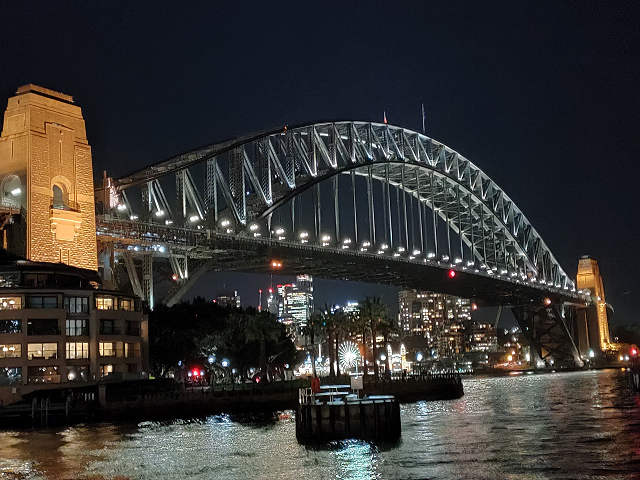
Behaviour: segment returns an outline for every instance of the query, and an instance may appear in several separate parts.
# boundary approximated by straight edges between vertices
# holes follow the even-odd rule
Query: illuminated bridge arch
[[[515,203],[479,168],[463,156],[443,144],[417,132],[385,124],[346,121],[307,125],[251,135],[188,152],[115,181],[113,187],[118,205],[112,213],[135,218],[146,222],[183,228],[187,231],[209,230],[248,240],[306,244],[325,250],[352,250],[365,255],[375,255],[412,263],[432,264],[552,290],[575,291],[574,283],[562,269],[545,243]],[[142,205],[137,208],[132,205],[126,192],[135,186],[142,189]],[[175,202],[171,205],[166,179],[175,174]],[[203,185],[197,185],[196,178],[204,178]]]

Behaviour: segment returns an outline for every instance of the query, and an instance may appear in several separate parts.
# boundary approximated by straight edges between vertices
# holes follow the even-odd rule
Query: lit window
[[[28,360],[37,359],[56,359],[57,355],[58,343],[28,343]]]
[[[121,298],[120,301],[120,308],[121,310],[130,311],[134,311],[134,300],[129,298]]]
[[[66,342],[66,359],[83,359],[89,358],[89,347],[87,342]]]
[[[5,358],[21,358],[21,344],[2,344],[0,347],[0,359]]]
[[[96,309],[103,310],[113,310],[114,308],[114,298],[105,296],[106,297],[96,297],[95,302],[96,300]]]
[[[22,297],[17,296],[15,297],[0,297],[0,310],[5,310],[22,309]]]
[[[103,377],[108,375],[113,372],[113,365],[100,365],[100,376]]]

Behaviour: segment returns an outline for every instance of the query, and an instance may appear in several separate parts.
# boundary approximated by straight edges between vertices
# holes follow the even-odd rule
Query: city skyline
[[[628,258],[640,234],[635,215],[640,135],[638,131],[638,31],[633,20],[638,17],[638,4],[627,2],[608,4],[530,4],[507,8],[498,2],[461,8],[443,3],[434,8],[420,7],[370,9],[342,5],[339,15],[329,7],[315,12],[314,26],[308,28],[308,7],[299,5],[283,9],[259,5],[249,10],[235,5],[153,9],[137,6],[102,8],[99,14],[88,6],[59,10],[55,6],[7,5],[0,6],[0,65],[4,65],[0,88],[0,98],[9,98],[20,85],[34,83],[73,95],[82,108],[94,160],[94,178],[100,178],[103,169],[115,177],[196,147],[266,128],[318,120],[348,118],[382,122],[384,111],[389,123],[421,131],[424,122],[426,134],[447,144],[485,170],[526,214],[566,271],[574,278],[579,258],[585,253],[597,260],[602,270],[607,298],[616,311],[613,321],[625,324],[638,322],[636,302],[640,286]],[[43,39],[54,39],[69,48],[42,48]]]

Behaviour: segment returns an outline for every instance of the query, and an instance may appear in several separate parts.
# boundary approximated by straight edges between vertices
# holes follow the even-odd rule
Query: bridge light
[[[451,269],[450,269],[447,274],[449,278],[455,278],[456,274],[457,274],[455,270]]]
[[[402,253],[403,251],[404,253],[405,249],[403,246],[399,246],[401,247],[398,247],[398,252]]]
[[[118,204],[117,206],[117,210],[119,211],[123,211],[127,209],[127,206],[124,204]]]
[[[362,243],[362,247],[367,248],[371,245],[369,241],[365,241]]]
[[[414,249],[412,253],[415,257],[416,256],[420,255],[421,251],[418,249]]]
[[[330,243],[331,237],[330,235],[324,235],[321,237],[322,243],[323,241],[323,246],[327,246],[325,244],[329,245],[328,244],[329,241]]]
[[[461,263],[462,261],[462,259],[458,257],[454,259],[454,263],[457,264]]]
[[[415,259],[415,256],[411,255],[409,256],[409,260],[411,260]]]
[[[200,221],[200,216],[198,215],[194,215],[189,218],[190,223],[191,222],[194,223]]]
[[[135,221],[136,219],[137,221],[139,217],[136,215],[130,215],[130,220]]]
[[[507,274],[508,273],[507,269],[502,269],[500,272],[501,275]]]
[[[448,261],[450,257],[447,255],[442,255],[441,260],[445,262]]]
[[[427,258],[431,259],[435,257],[436,256],[435,253],[431,252],[429,252],[427,256]]]
[[[467,266],[470,267],[468,266],[472,266],[474,265],[474,261],[470,260],[467,261]]]
[[[222,227],[226,227],[230,225],[230,221],[225,219],[221,221],[221,225]]]
[[[260,237],[261,235],[262,234],[258,232],[254,232],[253,235],[255,237]]]
[[[276,235],[280,235],[279,236],[284,234],[285,232],[286,231],[282,228],[280,227],[275,230]]]
[[[396,252],[394,252],[393,255],[393,257],[399,257],[400,255],[400,253]]]
[[[165,220],[165,225],[172,225],[173,223],[173,221],[171,220]]]
[[[155,211],[155,216],[159,218],[165,215],[165,214],[164,210],[160,210],[162,209]]]
[[[259,227],[260,226],[256,224],[252,224],[250,227],[251,232],[252,231],[256,231]]]
[[[383,250],[386,250],[390,247],[386,244],[383,244],[379,247]]]
[[[309,233],[305,231],[304,231],[299,234],[299,235],[301,239],[306,238],[309,236]]]
[[[14,188],[10,193],[14,196],[17,196],[21,194],[22,192],[20,187],[16,187],[18,188]]]
[[[172,275],[172,280],[175,281],[179,280],[178,279],[178,276],[175,274]]]
[[[343,244],[351,244],[351,239],[349,238],[344,238],[343,240]]]

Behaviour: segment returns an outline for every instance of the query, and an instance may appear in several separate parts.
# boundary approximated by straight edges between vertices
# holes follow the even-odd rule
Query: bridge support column
[[[572,367],[580,367],[584,366],[575,342],[577,335],[575,310],[570,307],[552,305],[548,307],[537,307],[529,306],[512,308],[513,313],[519,324],[531,348],[531,364],[536,368],[559,366]]]
[[[146,254],[142,256],[142,264],[143,278],[142,287],[144,298],[148,303],[150,309],[154,309],[153,281],[153,258],[152,254]]]

